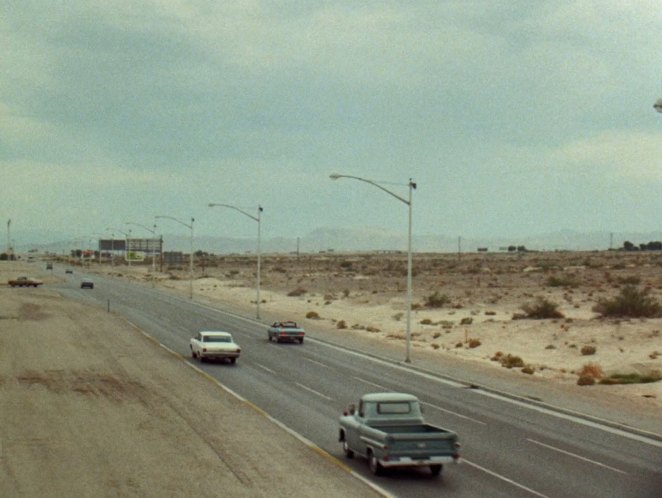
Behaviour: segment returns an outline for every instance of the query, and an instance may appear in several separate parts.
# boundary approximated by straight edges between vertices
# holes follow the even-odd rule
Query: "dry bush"
[[[586,356],[588,355],[592,355],[596,353],[596,347],[588,345],[586,345],[582,347],[580,351],[582,355]]]
[[[522,310],[524,311],[526,318],[533,319],[548,319],[563,318],[564,316],[558,309],[559,305],[543,297],[538,297],[534,303],[528,303],[522,306]]]
[[[578,380],[577,381],[577,385],[583,386],[590,385],[594,385],[596,381],[594,377],[590,376],[579,376]]]
[[[440,345],[436,343],[432,343],[434,344],[431,344],[431,347],[436,350],[437,349],[439,349]]]
[[[463,319],[462,317],[460,324],[463,325],[468,325],[472,324],[473,320],[473,318],[471,317],[464,317]]]
[[[599,313],[604,317],[657,317],[662,316],[662,307],[659,302],[649,295],[650,290],[647,288],[640,290],[633,286],[628,285],[621,290],[620,294],[612,299],[602,299],[594,306],[593,310]]]
[[[381,332],[381,329],[380,329],[376,327],[371,326],[367,326],[365,330],[368,332],[376,333]]]
[[[337,322],[336,327],[339,329],[345,329],[347,328],[347,324],[346,324],[345,320],[341,320]]]
[[[627,384],[650,383],[662,380],[662,372],[655,370],[647,374],[636,373],[624,374],[615,373],[600,381],[601,384]]]
[[[291,291],[286,296],[295,297],[301,296],[307,293],[307,290],[302,287],[299,287]]]
[[[430,325],[432,324],[432,320],[428,318],[424,318],[426,319],[422,319],[419,323],[422,325]]]
[[[576,278],[572,276],[562,275],[564,276],[550,276],[546,281],[546,285],[552,287],[562,287],[575,288],[579,286],[579,284]]]
[[[510,368],[517,368],[525,366],[524,361],[519,356],[515,356],[510,354],[504,356],[503,355],[498,358],[503,367]]]
[[[525,366],[521,371],[526,374],[530,374],[530,375],[534,373],[534,371],[533,367],[529,366]]]
[[[320,317],[318,313],[314,311],[309,311],[305,316],[306,318],[311,319],[320,319]]]
[[[595,379],[600,379],[604,377],[604,372],[600,365],[596,363],[586,363],[577,374],[581,377],[585,377],[589,376]]]
[[[434,293],[425,297],[425,306],[429,308],[441,308],[451,300],[447,295],[443,294],[439,294],[436,290]]]
[[[399,312],[395,314],[391,317],[396,321],[400,321],[401,319],[404,315],[404,313],[400,312]]]
[[[474,348],[478,347],[482,344],[480,340],[478,339],[470,339],[468,343],[468,347],[470,348]]]

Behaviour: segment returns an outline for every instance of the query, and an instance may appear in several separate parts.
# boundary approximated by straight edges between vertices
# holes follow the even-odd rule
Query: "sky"
[[[349,0],[329,1],[101,0],[4,0],[0,8],[0,219],[16,233],[28,230],[90,238],[128,227],[145,237],[156,222],[159,232],[188,234],[192,217],[196,235],[255,237],[257,209],[260,205],[262,237],[299,237],[322,227],[380,228],[402,234],[408,227],[408,205],[370,184],[347,178],[330,180],[332,172],[368,179],[407,200],[409,179],[416,183],[411,205],[413,234],[476,237],[519,236],[563,230],[621,232],[662,230],[662,116],[652,106],[662,95],[662,11],[658,0],[537,1]],[[229,204],[245,212],[213,206],[208,203]]]

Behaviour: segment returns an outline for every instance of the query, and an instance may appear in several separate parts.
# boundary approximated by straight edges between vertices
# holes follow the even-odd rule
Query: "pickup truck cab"
[[[217,331],[202,331],[190,340],[190,346],[192,357],[200,360],[201,362],[207,360],[228,360],[234,365],[241,354],[241,349],[234,341],[231,334],[227,332]]]
[[[458,436],[452,431],[425,423],[422,414],[419,400],[413,395],[402,393],[370,393],[362,396],[359,401],[358,406],[350,405],[340,418],[339,439],[346,457],[353,458],[356,453],[368,459],[370,470],[376,475],[381,475],[386,468],[397,467],[428,467],[433,476],[439,475],[445,463],[460,463]]]
[[[30,277],[24,276],[20,276],[15,279],[9,280],[8,285],[12,287],[37,287],[43,284],[43,282],[39,280]]]
[[[297,323],[293,321],[284,321],[282,322],[274,322],[268,329],[268,340],[279,342],[284,341],[297,342],[302,345],[305,335],[305,331],[303,328],[299,327]]]

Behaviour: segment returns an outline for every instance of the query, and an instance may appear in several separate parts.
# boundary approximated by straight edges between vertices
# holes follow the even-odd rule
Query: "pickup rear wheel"
[[[434,476],[439,476],[443,468],[443,465],[439,464],[434,464],[436,465],[431,465],[429,466],[431,474]]]
[[[350,459],[354,458],[354,451],[350,449],[348,444],[347,441],[343,440],[342,443],[342,448],[345,455],[348,459]]]
[[[375,476],[379,476],[383,474],[383,468],[382,466],[372,452],[369,452],[368,455],[369,466],[370,470]]]

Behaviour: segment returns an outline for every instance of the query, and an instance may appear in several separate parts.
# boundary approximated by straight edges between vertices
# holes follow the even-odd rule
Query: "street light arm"
[[[157,215],[156,217],[155,215],[155,219],[163,218],[172,220],[183,225],[188,228],[192,230],[193,226],[194,218],[191,218],[191,225],[190,225],[175,218],[170,216],[161,215]]]
[[[232,209],[237,211],[254,220],[255,221],[260,222],[259,217],[254,216],[247,212],[235,206],[219,203],[210,203],[209,202],[208,207],[224,207]],[[264,211],[262,207],[258,206],[258,213]]]
[[[148,227],[144,225],[138,223],[132,222],[125,222],[125,224],[139,226],[149,231],[150,233],[155,234],[155,230],[151,229]]]
[[[407,205],[409,205],[410,201],[406,199],[387,189],[378,183],[367,179],[350,175],[346,175],[334,173],[330,175],[331,180],[336,180],[342,178],[349,178],[364,182],[372,185],[376,187],[397,199]],[[415,189],[416,188],[416,184],[410,180],[408,186]]]

